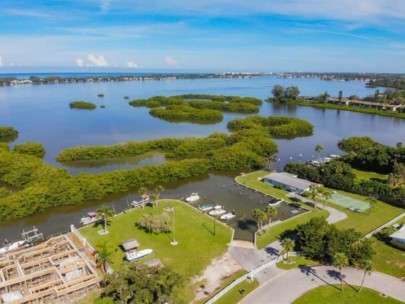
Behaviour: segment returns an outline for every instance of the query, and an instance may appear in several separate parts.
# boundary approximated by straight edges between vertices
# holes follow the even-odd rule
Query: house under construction
[[[94,267],[94,262],[90,261],[85,254],[78,249],[67,235],[61,235],[50,239],[35,246],[9,253],[0,256],[0,304],[11,303],[29,304],[34,303],[73,303],[85,295],[88,291],[98,289],[100,280]]]

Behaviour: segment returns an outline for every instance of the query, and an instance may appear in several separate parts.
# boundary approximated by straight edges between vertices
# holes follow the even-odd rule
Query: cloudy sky
[[[319,71],[385,72],[405,72],[405,0],[204,0],[20,0],[0,0],[0,73],[13,71],[54,69],[79,71],[116,69],[136,71]]]

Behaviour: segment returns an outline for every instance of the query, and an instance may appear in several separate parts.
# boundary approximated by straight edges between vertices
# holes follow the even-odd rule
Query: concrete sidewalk
[[[239,303],[244,304],[256,304],[268,303],[271,299],[271,303],[284,304],[291,303],[308,291],[320,286],[331,284],[340,284],[340,281],[338,269],[330,266],[321,266],[317,267],[305,267],[284,272],[269,280],[247,296]],[[398,278],[374,271],[371,275],[367,275],[364,286],[385,294],[401,301],[405,303],[405,282]],[[346,289],[351,287],[345,284],[356,285],[360,285],[365,272],[352,268],[346,268],[342,270]]]

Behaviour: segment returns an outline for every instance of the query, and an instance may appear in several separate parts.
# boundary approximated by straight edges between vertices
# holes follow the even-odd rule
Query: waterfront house
[[[405,247],[405,225],[403,225],[399,230],[389,236],[392,238],[392,241],[398,244],[404,245]]]
[[[263,181],[274,186],[282,187],[284,189],[288,191],[297,193],[301,195],[306,191],[309,191],[312,185],[319,186],[319,184],[313,183],[307,180],[299,178],[295,175],[285,172],[275,172],[267,175],[263,178]]]

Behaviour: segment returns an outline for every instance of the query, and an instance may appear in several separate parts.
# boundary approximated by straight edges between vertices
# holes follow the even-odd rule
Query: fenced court
[[[334,191],[330,200],[331,202],[344,207],[350,210],[357,212],[362,212],[368,209],[369,209],[369,204],[366,202],[362,201],[346,196],[345,196]]]

